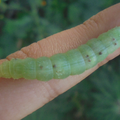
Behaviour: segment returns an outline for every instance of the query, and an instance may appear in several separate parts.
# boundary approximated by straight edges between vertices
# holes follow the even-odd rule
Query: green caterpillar
[[[70,75],[77,75],[83,73],[84,71],[93,67],[98,63],[102,61],[110,54],[120,47],[120,27],[115,27],[107,32],[102,34],[97,38],[94,38],[90,40],[85,44],[80,46],[76,49],[74,49],[70,50],[65,53],[61,54],[63,53],[56,54],[50,57],[51,58],[46,57],[42,57],[35,59],[31,58],[21,59],[11,59],[10,61],[6,61],[1,64],[0,67],[0,77],[9,78],[19,79],[20,78],[31,79],[35,79],[43,81],[47,81],[53,79],[63,79],[69,76]]]

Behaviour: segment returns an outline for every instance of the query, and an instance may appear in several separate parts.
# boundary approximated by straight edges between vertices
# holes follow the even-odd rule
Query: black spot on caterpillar
[[[65,53],[61,54],[63,53],[56,54],[50,57],[51,58],[46,57],[42,57],[35,59],[31,58],[21,59],[11,59],[10,61],[6,61],[1,64],[0,67],[0,77],[9,78],[19,79],[20,78],[31,79],[35,79],[43,81],[47,81],[53,79],[63,79],[69,76],[70,75],[75,75],[83,73],[84,71],[93,67],[98,63],[102,61],[110,54],[120,47],[120,27],[115,27],[107,32],[102,34],[97,38],[94,38],[90,40],[85,44],[80,46],[76,49],[74,49],[70,50]]]

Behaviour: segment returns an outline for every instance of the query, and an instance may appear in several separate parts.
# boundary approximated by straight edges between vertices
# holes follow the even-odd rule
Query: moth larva
[[[83,73],[84,71],[93,67],[98,63],[105,59],[106,57],[120,47],[120,27],[115,27],[107,32],[102,34],[97,38],[94,38],[90,40],[85,44],[80,46],[76,49],[74,49],[70,50],[65,53],[61,54],[63,53],[56,54],[50,57],[51,58],[46,57],[42,57],[35,59],[31,58],[21,59],[11,59],[10,61],[6,61],[1,64],[0,67],[0,77],[9,78],[19,79],[20,78],[31,79],[35,79],[43,81],[47,81],[53,79],[63,79],[69,76],[70,75],[75,75]]]

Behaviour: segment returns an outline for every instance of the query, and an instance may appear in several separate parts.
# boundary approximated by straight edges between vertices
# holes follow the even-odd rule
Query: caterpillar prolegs
[[[115,27],[107,32],[102,34],[96,38],[94,38],[88,41],[87,43],[80,46],[76,49],[74,49],[70,50],[65,53],[62,53],[56,54],[50,57],[51,58],[46,57],[42,57],[35,59],[31,58],[21,59],[11,59],[10,61],[6,61],[1,64],[0,67],[0,77],[9,78],[19,79],[20,78],[31,79],[35,79],[43,81],[47,81],[53,79],[63,79],[69,76],[70,75],[77,75],[83,73],[84,71],[93,67],[98,63],[104,60],[109,54],[113,52],[118,48],[120,47],[120,27]]]

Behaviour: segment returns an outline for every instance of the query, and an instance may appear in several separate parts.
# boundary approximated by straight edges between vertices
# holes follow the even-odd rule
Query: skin
[[[22,79],[17,80],[0,78],[0,119],[3,120],[19,120],[41,107],[59,95],[63,93],[81,81],[96,70],[101,66],[114,58],[119,55],[120,51],[120,48],[115,51],[115,52],[111,54],[103,61],[97,65],[93,68],[88,70],[82,74],[81,75],[71,76],[63,80],[51,80],[47,82],[43,82],[36,80],[31,80],[33,81]],[[21,49],[21,50],[14,53],[8,56],[7,58],[9,60],[12,58],[24,58],[28,57],[37,58],[43,56],[50,56],[57,53],[63,53],[71,49],[77,48],[80,45],[85,43],[92,38],[96,38],[100,34],[116,26],[120,26],[120,13],[119,15],[120,8],[120,4],[117,4],[113,6],[102,11],[88,20],[86,21],[82,24],[71,29],[63,31],[59,33],[42,40]],[[4,60],[0,60],[0,64],[4,61],[7,59],[3,59]]]

